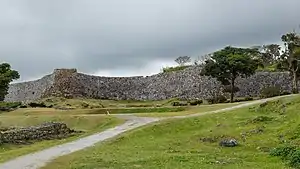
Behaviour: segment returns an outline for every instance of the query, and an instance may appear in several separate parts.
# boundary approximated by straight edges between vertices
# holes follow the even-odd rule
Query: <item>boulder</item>
[[[238,145],[238,144],[237,140],[233,139],[223,139],[225,140],[221,140],[219,144],[220,146],[225,147],[234,147]]]

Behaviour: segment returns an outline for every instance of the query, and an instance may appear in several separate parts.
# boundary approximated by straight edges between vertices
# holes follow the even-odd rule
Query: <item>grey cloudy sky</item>
[[[147,75],[158,72],[162,66],[174,64],[173,60],[178,56],[182,55],[199,56],[228,45],[250,46],[259,44],[279,42],[281,35],[297,27],[300,23],[299,0],[0,0],[0,62],[10,62],[14,69],[19,70],[23,80],[29,80],[52,72],[54,68],[76,68],[81,72],[109,76]]]

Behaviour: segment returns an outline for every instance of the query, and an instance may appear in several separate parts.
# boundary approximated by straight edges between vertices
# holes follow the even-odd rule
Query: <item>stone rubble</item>
[[[17,144],[31,143],[30,142],[30,141],[34,141],[47,140],[65,138],[69,136],[74,133],[75,133],[75,131],[68,128],[66,124],[57,122],[49,122],[36,126],[18,128],[16,127],[10,128],[6,128],[0,129],[0,143]]]

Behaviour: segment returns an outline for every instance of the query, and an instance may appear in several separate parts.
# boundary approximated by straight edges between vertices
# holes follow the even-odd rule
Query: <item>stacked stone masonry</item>
[[[3,143],[17,144],[22,143],[26,143],[29,141],[43,140],[47,140],[68,137],[71,133],[75,132],[74,131],[68,128],[66,124],[62,123],[54,122],[49,122],[38,126],[27,127],[23,128],[16,128],[0,129],[0,144]]]
[[[122,77],[106,77],[94,76],[78,73],[76,69],[56,69],[53,74],[45,76],[44,78],[34,81],[14,84],[10,85],[9,93],[6,97],[6,101],[30,101],[51,96],[61,96],[69,98],[77,97],[103,99],[128,100],[159,100],[172,98],[191,99],[207,99],[219,94],[222,92],[222,86],[216,79],[205,76],[200,76],[200,67],[191,67],[182,71],[166,73],[162,73],[150,76]],[[260,90],[264,87],[277,85],[281,86],[282,90],[290,92],[292,88],[291,83],[291,79],[288,72],[257,72],[256,74],[248,78],[239,78],[236,80],[236,84],[241,90],[235,95],[240,96],[259,96]]]

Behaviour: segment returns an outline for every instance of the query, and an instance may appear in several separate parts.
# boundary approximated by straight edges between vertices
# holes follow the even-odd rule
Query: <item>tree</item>
[[[230,101],[233,102],[234,94],[236,88],[235,85],[235,81],[237,77],[247,77],[255,73],[258,66],[258,62],[255,57],[259,53],[257,49],[243,48],[237,48],[229,46],[221,50],[213,53],[211,57],[205,61],[205,64],[201,72],[201,75],[211,76],[215,78],[219,81],[224,85],[230,85],[230,92],[231,94]]]
[[[262,55],[262,59],[264,66],[269,66],[275,64],[276,64],[276,63],[280,57],[281,54],[280,53],[281,48],[280,45],[276,44],[271,44],[267,45],[263,45],[262,48],[262,52],[261,50]]]
[[[5,97],[8,93],[9,85],[13,80],[16,80],[20,78],[20,76],[18,72],[14,70],[12,70],[10,64],[6,63],[2,63],[1,65],[0,63],[0,101],[3,101]]]
[[[299,66],[300,56],[300,36],[294,31],[295,32],[288,33],[282,36],[281,39],[284,43],[284,48],[282,52],[278,66],[279,70],[280,69],[286,70],[290,72],[293,78],[292,82],[293,84],[293,93],[298,93],[298,83],[300,71],[299,69],[300,65]]]
[[[178,57],[176,60],[175,58],[175,62],[176,62],[181,66],[182,66],[187,63],[191,62],[191,58],[188,56],[182,56]]]

